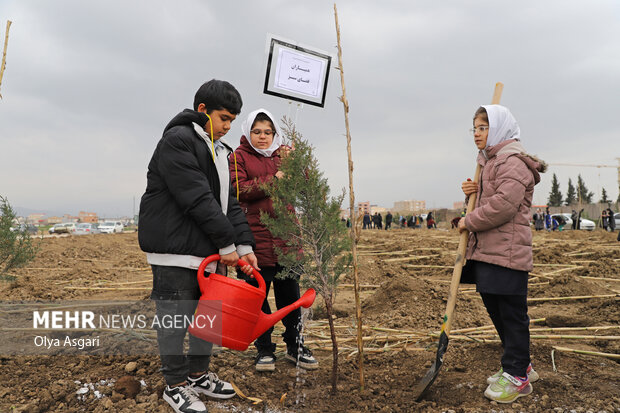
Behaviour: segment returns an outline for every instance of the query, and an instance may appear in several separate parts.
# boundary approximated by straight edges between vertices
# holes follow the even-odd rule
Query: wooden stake
[[[3,75],[5,69],[6,63],[6,54],[7,50],[9,33],[10,27],[12,23],[9,19],[6,24],[6,28],[4,46],[2,60],[2,62],[0,66],[0,87],[1,87]],[[2,96],[0,93],[0,98],[1,100]]]
[[[338,69],[340,72],[341,85],[343,94],[340,99],[343,104],[345,120],[347,147],[349,184],[350,216],[351,225],[350,230],[352,253],[352,258],[355,300],[357,329],[358,359],[358,364],[360,385],[360,389],[364,390],[363,346],[362,335],[362,318],[360,298],[358,269],[357,256],[357,246],[358,238],[355,233],[357,227],[356,222],[354,189],[353,182],[353,164],[351,148],[351,139],[348,114],[349,110],[349,106],[346,94],[342,56],[342,50],[340,38],[340,31],[336,4],[334,2],[334,14],[337,39],[338,57]]]
[[[616,360],[620,360],[620,354],[619,354],[596,352],[581,350],[562,347],[556,346],[552,347],[558,351],[571,352],[581,354],[589,355],[598,356],[604,357]]]
[[[534,302],[551,301],[558,301],[575,300],[584,299],[607,298],[611,298],[616,297],[620,294],[608,294],[606,295],[600,295],[578,296],[552,297],[527,298],[528,303]]]

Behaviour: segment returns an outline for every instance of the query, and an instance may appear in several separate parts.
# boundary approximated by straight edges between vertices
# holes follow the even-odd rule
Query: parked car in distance
[[[119,221],[110,221],[102,223],[99,224],[99,228],[102,233],[119,233],[123,232],[124,228],[123,224]]]
[[[72,234],[75,232],[77,226],[78,225],[72,222],[71,223],[67,223],[57,224],[54,226],[54,233],[57,234],[65,233]]]
[[[49,234],[53,234],[58,233],[63,231],[59,231],[59,229],[64,227],[65,225],[65,223],[61,223],[53,225],[49,230],[48,229]]]
[[[564,229],[567,230],[572,229],[572,225],[573,221],[572,221],[570,213],[562,213],[558,214],[552,214],[552,218],[555,218],[559,223],[558,216],[566,222]],[[584,218],[580,218],[580,229],[584,230],[593,231],[596,226],[594,222]]]
[[[97,223],[81,223],[79,224],[78,224],[75,231],[75,235],[101,234],[101,231]]]
[[[23,232],[27,232],[30,234],[37,234],[39,229],[35,226],[31,224],[19,224],[9,229],[13,232],[18,232],[16,231]]]

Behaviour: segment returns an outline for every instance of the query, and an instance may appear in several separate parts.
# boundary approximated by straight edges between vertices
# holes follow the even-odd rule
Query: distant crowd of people
[[[437,227],[433,212],[429,212],[424,219],[424,215],[415,215],[415,214],[407,216],[399,215],[398,219],[395,220],[393,215],[388,210],[385,220],[385,231],[391,228],[393,222],[398,222],[399,228],[421,228],[426,220],[426,227],[429,229],[436,229]],[[365,212],[362,219],[362,229],[383,229],[383,218],[380,212],[372,214]],[[349,226],[348,221],[347,219],[347,226]]]
[[[544,230],[549,231],[562,231],[568,222],[564,214],[551,214],[548,206],[544,212],[539,208],[536,211],[532,216],[532,221],[536,231]],[[601,214],[601,218],[599,224],[604,230],[612,232],[616,229],[614,216],[614,212],[610,207],[603,210]],[[581,216],[584,210],[583,208],[578,211],[572,209],[570,216],[570,224],[572,230],[581,229],[582,220]]]

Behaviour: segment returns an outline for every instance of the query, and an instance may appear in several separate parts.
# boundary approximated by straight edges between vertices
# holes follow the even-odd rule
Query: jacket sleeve
[[[531,172],[527,167],[524,162],[516,157],[511,156],[504,162],[498,165],[496,173],[496,188],[495,193],[488,198],[486,203],[466,215],[465,220],[465,224],[468,230],[472,232],[483,232],[500,226],[512,220],[519,210],[519,206],[523,201],[528,183],[533,179]]]
[[[198,161],[189,144],[181,135],[172,133],[164,138],[161,143],[160,150],[159,174],[163,177],[165,183],[173,198],[184,214],[189,215],[208,236],[218,248],[223,248],[235,243],[235,232],[233,226],[224,214],[213,193],[206,175],[200,168]]]
[[[239,191],[239,200],[243,202],[251,202],[265,198],[267,198],[267,195],[261,187],[262,184],[268,183],[274,179],[274,176],[270,176],[250,177],[246,168],[245,157],[236,151],[236,157],[237,171],[235,171],[235,162],[233,158],[229,164],[229,168],[232,182],[236,192],[237,179],[238,179]]]

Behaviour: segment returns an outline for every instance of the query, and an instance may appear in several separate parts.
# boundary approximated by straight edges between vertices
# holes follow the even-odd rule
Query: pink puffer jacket
[[[486,158],[483,150],[478,156],[477,162],[481,165],[482,169],[475,210],[467,213],[464,223],[470,232],[466,258],[493,264],[521,271],[529,271],[533,270],[532,239],[529,219],[534,187],[540,180],[540,173],[546,171],[546,163],[526,153],[518,140],[511,139],[486,149]]]

